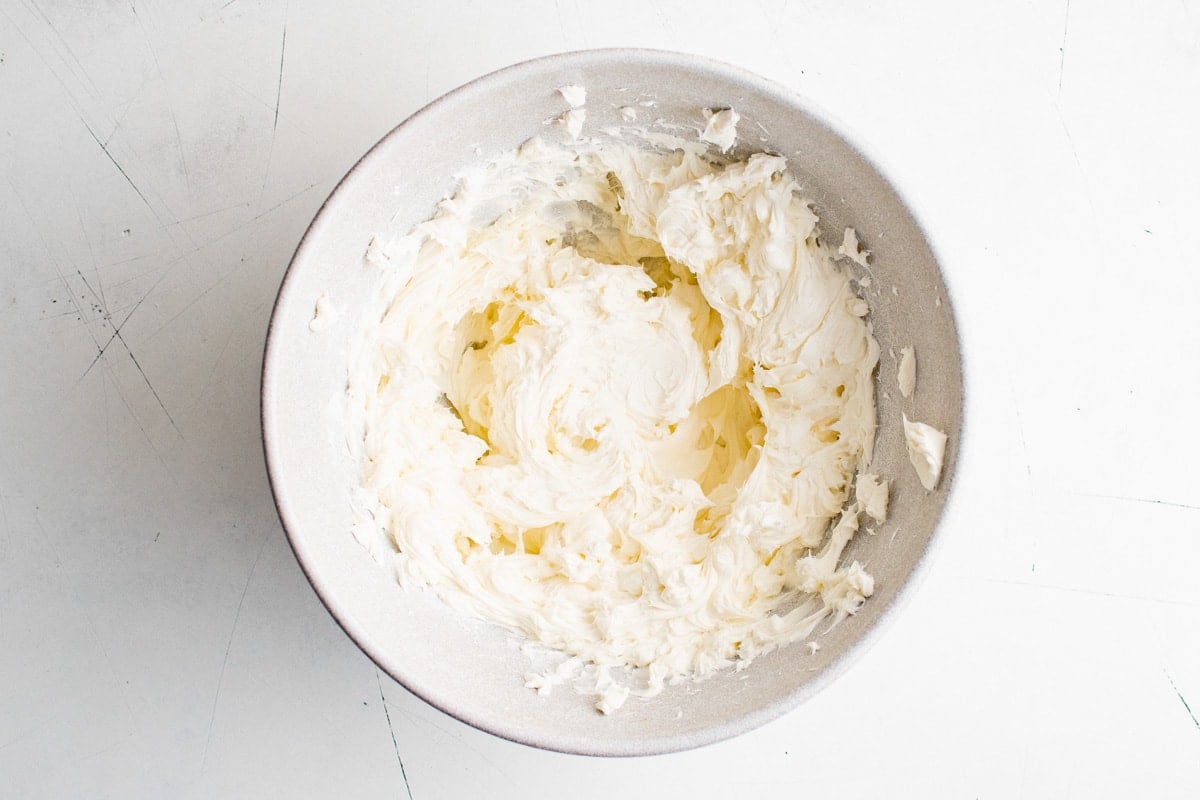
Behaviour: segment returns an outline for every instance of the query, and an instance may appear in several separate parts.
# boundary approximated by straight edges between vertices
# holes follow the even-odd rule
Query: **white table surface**
[[[760,2],[741,5],[684,0],[534,3],[247,0],[88,2],[0,0],[0,798],[600,798],[621,797],[1056,798],[1200,798],[1200,421],[1200,356],[1194,310],[1200,284],[1200,5],[1195,2]],[[869,141],[935,226],[968,359],[971,432],[939,557],[916,599],[876,646],[822,695],[761,730],[697,751],[629,761],[545,753],[477,732],[431,708],[380,673],[333,622],[300,572],[273,508],[259,443],[258,372],[271,303],[293,249],[324,197],[363,151],[422,104],[474,77],[532,55],[611,45],[653,46],[710,55],[771,77],[807,95]]]

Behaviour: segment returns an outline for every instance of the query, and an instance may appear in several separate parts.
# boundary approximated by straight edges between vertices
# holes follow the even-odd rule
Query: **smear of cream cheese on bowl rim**
[[[408,587],[426,587],[462,613],[495,622],[561,659],[555,668],[528,673],[525,684],[541,694],[566,681],[593,695],[597,709],[610,714],[632,696],[654,696],[665,686],[747,666],[757,655],[810,636],[821,621],[852,615],[874,591],[874,578],[858,563],[840,560],[864,513],[878,523],[886,516],[889,481],[870,471],[875,430],[874,375],[879,354],[865,301],[819,237],[818,219],[780,156],[761,153],[739,160],[721,155],[733,145],[738,115],[731,109],[709,111],[699,139],[632,135],[628,141],[580,138],[585,118],[582,87],[564,87],[559,140],[536,138],[471,170],[430,221],[373,239],[365,259],[385,274],[376,314],[356,343],[348,381],[363,463],[355,536]],[[866,261],[855,240],[841,253]]]

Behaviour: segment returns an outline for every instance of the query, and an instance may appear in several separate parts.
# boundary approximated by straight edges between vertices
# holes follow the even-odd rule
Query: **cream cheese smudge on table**
[[[703,678],[810,635],[821,621],[853,613],[873,591],[874,581],[858,562],[840,563],[862,512],[881,522],[887,509],[887,482],[868,474],[876,425],[873,375],[879,354],[864,301],[818,237],[817,219],[781,157],[762,153],[732,164],[700,142],[658,136],[639,141],[580,141],[561,146],[536,138],[468,173],[430,221],[373,239],[368,260],[383,284],[353,353],[348,386],[363,470],[355,535],[408,586],[429,588],[454,609],[494,622],[567,659],[558,668],[527,675],[527,685],[540,691],[583,678],[604,714],[679,681]],[[708,118],[719,147],[737,115]]]

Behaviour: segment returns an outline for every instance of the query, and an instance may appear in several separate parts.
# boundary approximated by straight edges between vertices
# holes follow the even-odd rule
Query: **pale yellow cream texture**
[[[888,487],[872,475],[853,501],[852,485],[870,460],[875,428],[873,374],[879,354],[863,301],[817,238],[817,220],[780,157],[765,154],[727,164],[702,144],[658,138],[655,146],[613,142],[555,146],[537,139],[471,173],[429,222],[373,241],[369,260],[385,276],[376,315],[358,343],[349,378],[363,461],[359,538],[394,567],[403,585],[429,586],[447,603],[566,655],[586,673],[605,713],[620,705],[628,693],[653,695],[669,682],[703,677],[810,634],[820,620],[855,612],[874,585],[859,563],[839,563],[862,509],[881,517]],[[528,676],[530,687],[544,691],[573,672]]]

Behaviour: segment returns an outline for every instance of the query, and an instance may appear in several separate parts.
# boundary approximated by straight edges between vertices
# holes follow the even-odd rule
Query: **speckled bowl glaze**
[[[658,51],[618,49],[570,53],[524,62],[480,78],[433,102],[394,129],[358,162],[327,200],[304,237],[284,278],[270,326],[263,368],[262,417],[265,452],[276,505],[299,563],[332,615],[370,658],[416,695],[454,717],[498,736],[550,750],[609,756],[654,754],[700,746],[748,731],[799,705],[844,671],[895,614],[928,558],[953,479],[962,437],[963,387],[958,335],[938,260],[913,210],[859,143],[792,91],[742,70],[701,58]],[[817,654],[798,643],[761,657],[744,671],[670,688],[651,700],[632,698],[616,715],[597,714],[590,699],[564,687],[543,698],[522,685],[527,663],[510,634],[486,623],[459,617],[428,592],[406,590],[351,537],[351,493],[358,471],[346,442],[345,390],[351,342],[360,329],[371,282],[362,257],[372,235],[390,226],[408,227],[433,215],[436,202],[453,191],[457,174],[481,157],[499,154],[546,130],[544,123],[567,108],[557,89],[570,83],[587,87],[587,137],[621,122],[618,108],[643,102],[639,121],[699,132],[705,107],[734,107],[741,115],[737,155],[766,150],[783,154],[822,218],[821,229],[839,242],[843,226],[855,226],[871,253],[872,285],[865,291],[882,351],[878,373],[879,430],[873,470],[893,480],[890,517],[875,536],[858,535],[845,555],[866,564],[876,579],[876,591],[859,612],[820,636]],[[900,420],[902,411],[949,433],[945,470],[936,492],[924,491],[907,461]],[[920,360],[918,391],[905,400],[896,389],[896,351],[913,344]],[[309,329],[317,299],[324,293],[338,312],[334,322],[318,333]]]

